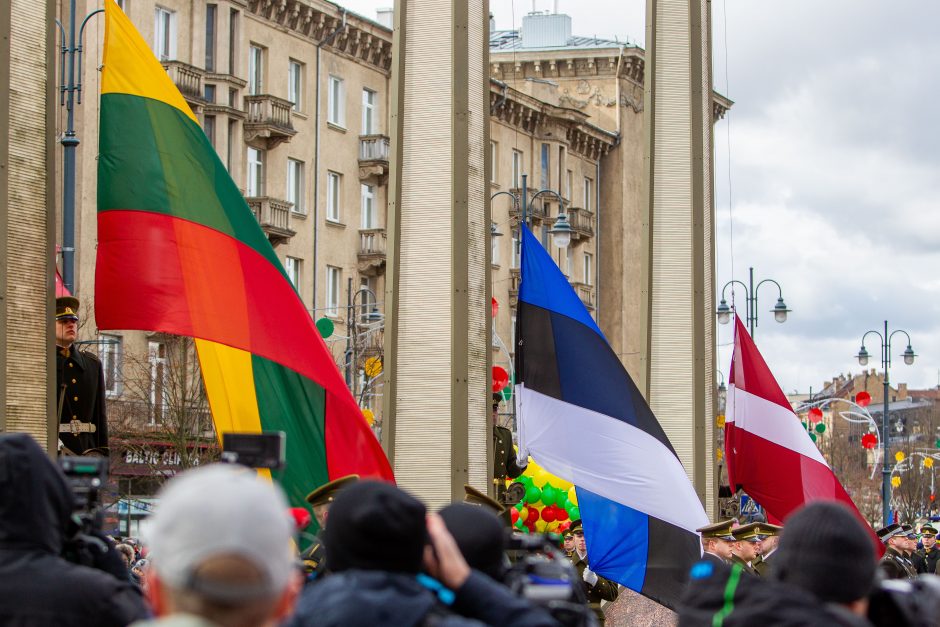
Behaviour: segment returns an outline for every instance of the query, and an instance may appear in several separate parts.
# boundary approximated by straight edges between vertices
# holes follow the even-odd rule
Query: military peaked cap
[[[305,500],[315,507],[332,503],[335,499],[340,491],[359,480],[359,475],[351,474],[331,481],[319,487],[308,494]]]

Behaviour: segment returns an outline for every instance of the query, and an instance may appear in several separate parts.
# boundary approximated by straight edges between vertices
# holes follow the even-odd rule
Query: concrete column
[[[714,381],[715,375],[713,295],[714,290],[713,201],[711,194],[712,99],[710,61],[710,2],[706,0],[647,0],[646,133],[650,252],[649,281],[650,290],[648,396],[650,403],[675,448],[710,516],[714,516],[715,486],[713,469]]]
[[[52,319],[53,304],[54,214],[54,89],[55,83],[53,58],[54,6],[52,1],[12,0],[0,4],[0,208],[0,313],[0,431],[19,431],[31,433],[42,444],[54,452],[57,435],[53,412],[54,362],[51,358],[54,333]]]
[[[488,424],[490,342],[489,203],[485,156],[488,140],[488,4],[471,0],[400,0],[396,3],[392,76],[391,145],[388,221],[388,257],[386,289],[386,378],[383,439],[400,486],[436,507],[462,497],[464,483],[485,491],[489,485],[488,444],[491,440]]]

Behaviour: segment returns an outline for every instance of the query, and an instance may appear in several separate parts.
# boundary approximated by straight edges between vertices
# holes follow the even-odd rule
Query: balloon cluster
[[[525,497],[510,510],[513,526],[524,533],[563,533],[570,525],[572,521],[580,519],[580,513],[576,491],[572,484],[549,473],[533,461],[530,456],[528,465],[523,475],[514,480],[507,480],[521,483],[525,489]]]

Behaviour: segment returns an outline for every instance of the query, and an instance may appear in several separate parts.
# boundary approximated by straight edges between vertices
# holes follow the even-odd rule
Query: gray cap
[[[223,464],[213,464],[201,468],[187,471],[168,482],[160,492],[155,512],[143,529],[143,536],[150,549],[151,567],[168,586],[181,590],[190,590],[208,598],[235,601],[276,595],[287,585],[294,562],[292,539],[293,526],[284,495],[278,487],[249,470]],[[198,568],[208,559],[223,556],[236,556],[253,564],[261,578],[260,584],[234,585],[211,581],[198,575]]]

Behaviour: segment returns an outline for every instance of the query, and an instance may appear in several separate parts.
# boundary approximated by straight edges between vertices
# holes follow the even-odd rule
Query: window
[[[363,89],[362,98],[362,135],[371,135],[378,133],[377,124],[377,93],[368,89]]]
[[[522,161],[522,153],[517,150],[512,150],[512,188],[521,188]]]
[[[127,12],[127,0],[116,0],[117,5],[121,8],[122,11]]]
[[[360,294],[357,298],[360,304],[359,312],[360,324],[368,324],[375,321],[370,319],[370,314],[378,314],[375,290],[375,279],[368,277],[360,277]]]
[[[162,423],[166,414],[169,396],[168,383],[167,348],[165,342],[156,342],[150,341],[148,345],[148,359],[150,370],[150,425],[158,425]]]
[[[306,213],[304,198],[305,191],[304,168],[304,163],[300,161],[292,159],[288,159],[287,176],[287,200],[293,204],[292,211],[303,214]]]
[[[204,98],[207,102],[211,103],[215,103],[216,99],[216,86],[211,84],[206,84],[204,87]]]
[[[521,246],[520,233],[518,229],[514,229],[512,233],[512,247],[513,245],[511,268],[515,269],[520,268],[521,258]]]
[[[247,175],[246,196],[251,197],[264,196],[264,151],[249,147],[247,150]]]
[[[330,75],[328,81],[328,123],[342,127],[345,125],[344,104],[344,81],[340,78]]]
[[[230,87],[228,95],[228,106],[232,108],[239,108],[236,106],[237,102],[237,89]]]
[[[248,79],[248,91],[249,95],[258,95],[263,93],[263,78],[264,50],[262,47],[252,44],[249,48]]]
[[[587,177],[584,177],[584,185],[583,208],[586,210],[590,211],[592,203],[591,202],[592,196],[593,180]]]
[[[517,316],[514,310],[511,315],[510,336],[510,342],[509,351],[514,354],[516,345],[516,330]]]
[[[491,261],[492,265],[499,265],[500,260],[499,251],[499,247],[498,242],[500,238],[498,237],[490,236],[491,244]],[[493,222],[492,224],[491,233],[495,228],[497,223]]]
[[[490,145],[490,157],[491,167],[490,180],[493,184],[498,182],[498,149],[497,142],[491,140]]]
[[[302,260],[294,257],[287,256],[284,263],[285,271],[288,277],[295,288],[299,290],[300,284],[300,271]]]
[[[327,177],[327,196],[326,219],[333,222],[340,222],[341,180],[341,175],[334,172],[328,172]]]
[[[237,67],[238,49],[237,45],[238,39],[238,21],[239,11],[231,8],[229,20],[229,46],[228,73],[231,75],[237,75]]]
[[[362,184],[361,187],[361,229],[371,229],[376,228],[375,211],[374,209],[375,203],[374,187],[372,185]]]
[[[550,189],[550,145],[544,142],[541,146],[541,174],[540,183],[541,189]]]
[[[549,229],[550,227],[546,224],[542,224],[540,232],[540,241],[543,247],[547,250],[549,250],[549,239],[550,241]]]
[[[570,278],[573,273],[573,247],[569,245],[565,250],[566,252],[565,276]]]
[[[327,272],[326,283],[327,295],[326,299],[327,303],[327,308],[326,315],[333,317],[339,317],[339,311],[340,291],[342,276],[342,269],[335,267],[327,266]]]
[[[292,104],[292,111],[301,111],[303,105],[302,101],[303,81],[303,64],[300,62],[292,59],[289,61],[288,82],[288,99]]]
[[[205,133],[211,145],[215,148],[216,142],[215,134],[216,124],[216,116],[204,115],[203,128]]]
[[[154,45],[154,52],[156,57],[161,61],[165,61],[175,59],[176,53],[176,15],[173,11],[157,6],[155,10]]]
[[[583,264],[583,282],[587,285],[593,285],[593,255],[590,253],[584,253]]]
[[[572,170],[566,170],[565,187],[565,193],[564,195],[567,200],[572,200],[572,192],[573,174]]]
[[[227,134],[226,161],[226,167],[230,175],[232,174],[234,154],[236,143],[236,136],[238,124],[238,120],[231,119],[228,121]]]
[[[215,72],[216,44],[216,40],[217,18],[218,8],[216,4],[206,4],[206,11],[205,53],[205,69],[210,72]]]
[[[120,395],[122,387],[121,373],[123,352],[123,341],[121,335],[103,334],[99,336],[99,356],[104,376],[106,397],[113,398]]]

